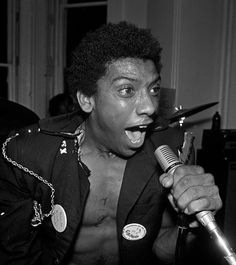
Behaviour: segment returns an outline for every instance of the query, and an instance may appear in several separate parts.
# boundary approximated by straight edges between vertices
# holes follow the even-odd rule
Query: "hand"
[[[160,176],[160,181],[164,188],[170,188],[170,193],[168,197],[171,203],[175,209],[189,215],[205,210],[211,210],[216,212],[218,210],[222,207],[222,202],[219,193],[218,187],[215,185],[214,178],[211,174],[205,173],[202,167],[198,166],[187,166],[184,165],[177,167],[173,174],[165,173]]]

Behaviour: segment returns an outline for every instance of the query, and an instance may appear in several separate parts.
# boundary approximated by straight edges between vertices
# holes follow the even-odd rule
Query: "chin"
[[[121,156],[119,157],[127,159],[129,158],[136,154],[140,149],[141,148],[134,148],[136,149],[131,149],[119,150],[118,156]]]

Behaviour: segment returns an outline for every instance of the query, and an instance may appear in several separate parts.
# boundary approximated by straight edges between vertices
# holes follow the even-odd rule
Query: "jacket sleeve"
[[[20,265],[32,264],[36,265],[40,264],[41,248],[41,241],[39,235],[39,228],[31,226],[31,220],[34,216],[33,199],[30,192],[24,182],[27,175],[12,164],[11,162],[7,161],[2,153],[0,156],[0,249],[1,265],[11,265],[15,264]],[[12,141],[9,148],[7,148],[7,154],[11,159],[16,160],[17,158],[17,150],[14,139]]]

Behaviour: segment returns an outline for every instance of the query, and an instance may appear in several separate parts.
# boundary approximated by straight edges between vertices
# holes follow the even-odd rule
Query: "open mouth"
[[[138,126],[131,127],[126,129],[125,132],[128,138],[131,142],[131,143],[135,144],[140,143],[144,141],[145,133],[146,135],[147,125],[140,125]]]

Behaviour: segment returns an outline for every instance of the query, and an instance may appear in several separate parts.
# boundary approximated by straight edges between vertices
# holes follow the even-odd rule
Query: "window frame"
[[[95,2],[73,3],[67,3],[67,0],[61,0],[60,2],[56,1],[56,7],[55,30],[55,64],[54,75],[55,85],[54,92],[52,96],[64,92],[64,71],[66,64],[66,38],[67,34],[66,29],[66,23],[67,19],[66,14],[66,9],[75,8],[91,7],[102,6],[107,6],[107,10],[108,8],[108,0],[106,1]],[[108,15],[106,19],[107,21],[108,19]]]
[[[6,81],[8,85],[7,88],[7,99],[9,100],[16,101],[17,85],[17,65],[19,54],[19,0],[8,0],[7,3],[7,61],[5,62],[0,62],[0,68],[5,68],[7,71],[7,79]]]

